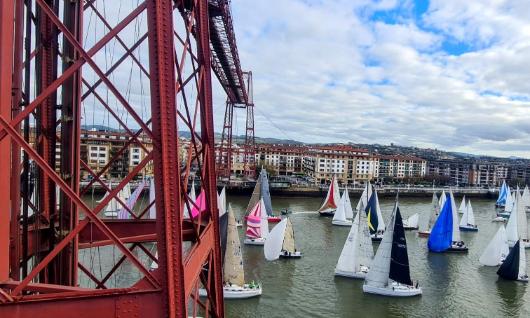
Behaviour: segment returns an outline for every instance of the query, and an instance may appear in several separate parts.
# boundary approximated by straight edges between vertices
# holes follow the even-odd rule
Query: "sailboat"
[[[501,225],[495,235],[489,243],[480,257],[479,260],[480,263],[485,266],[500,266],[507,256],[509,252],[509,248],[506,233],[505,226]]]
[[[470,199],[467,204],[468,205],[464,204],[465,206],[465,210],[460,221],[459,228],[460,230],[465,231],[478,231],[478,227],[476,224],[472,206]]]
[[[343,194],[340,199],[336,210],[333,216],[332,223],[333,225],[344,226],[352,226],[352,221],[348,219],[353,219],[353,209],[352,209],[347,188],[343,192]]]
[[[264,245],[265,242],[269,233],[267,216],[263,199],[260,199],[253,208],[248,216],[247,221],[246,237],[243,244],[252,245]]]
[[[223,188],[220,193],[219,193],[217,198],[219,214],[220,216],[226,213],[226,187],[223,187]]]
[[[106,206],[105,209],[104,215],[107,217],[109,217],[114,218],[118,216],[119,208],[117,199],[114,197],[113,196]],[[117,194],[120,195],[120,193]]]
[[[511,212],[517,214],[517,230],[518,236],[520,240],[521,245],[525,248],[530,248],[530,243],[528,235],[528,223],[526,214],[525,209],[525,204],[519,191],[516,191],[516,199],[518,203],[517,206],[514,206],[514,211]]]
[[[467,252],[468,249],[464,242],[460,239],[460,234],[456,209],[452,192],[450,194],[446,199],[443,207],[431,231],[428,242],[429,251],[436,252]]]
[[[253,208],[259,200],[263,200],[268,221],[271,222],[277,222],[281,221],[281,217],[273,214],[272,204],[271,201],[269,184],[266,169],[262,168],[250,199],[249,203],[247,207],[246,212],[247,217]]]
[[[362,279],[364,279],[369,271],[371,262],[374,255],[370,234],[365,218],[365,214],[361,212],[356,214],[352,225],[336,266],[335,269],[335,276],[341,276]]]
[[[525,208],[525,212],[529,212],[530,206],[530,192],[528,186],[525,186],[524,190],[523,191],[522,197],[523,205]]]
[[[377,192],[374,188],[372,194],[369,200],[365,209],[366,216],[372,239],[372,241],[381,241],[386,227],[382,216],[381,209],[379,203]]]
[[[461,203],[458,210],[459,213],[462,214],[465,212],[466,208],[466,199],[465,194],[462,199]]]
[[[368,201],[372,194],[372,187],[370,183],[368,182],[366,182],[365,187],[363,191],[357,204],[356,209],[357,212],[362,211],[361,205],[363,207],[366,207],[368,203]]]
[[[510,213],[508,221],[506,227],[506,233],[509,246],[511,247],[515,246],[516,242],[519,240],[518,227],[518,217],[517,213]],[[516,212],[519,208],[519,204],[520,204],[518,199],[516,195],[516,198],[514,202],[514,205]]]
[[[520,241],[517,241],[502,264],[498,269],[497,274],[501,277],[508,280],[515,280],[524,282],[528,282],[528,278],[526,264],[526,255],[525,250]]]
[[[419,213],[415,213],[408,218],[404,220],[403,221],[403,225],[405,230],[418,230],[419,217]]]
[[[499,212],[498,214],[499,216],[508,217],[512,211],[514,206],[514,200],[515,200],[511,193],[509,186],[506,186],[506,198],[503,212]]]
[[[509,191],[507,191],[507,186],[505,181],[504,179],[501,188],[500,186],[499,194],[498,198],[496,202],[496,207],[504,207],[506,203],[507,195],[508,192],[509,194]]]
[[[397,199],[390,219],[389,226],[378,249],[365,280],[363,287],[363,292],[387,296],[402,297],[421,295],[422,291],[418,284],[414,285],[411,279],[407,249],[407,244]]]
[[[324,201],[322,205],[318,211],[321,216],[333,216],[337,208],[337,205],[340,199],[339,187],[335,176],[333,176],[326,196]]]
[[[447,196],[445,192],[445,190],[443,190],[438,203],[440,211],[442,209],[444,205],[447,198]]]
[[[244,266],[242,256],[242,252],[237,227],[237,225],[231,205],[228,205],[228,212],[222,215],[227,219],[227,224],[224,236],[221,229],[221,234],[225,239],[223,262],[223,294],[225,299],[242,299],[260,296],[262,293],[262,288],[260,284],[245,284]],[[199,295],[204,298],[207,294],[206,289],[199,289]],[[222,229],[222,224],[219,225]]]
[[[289,218],[284,218],[281,222],[276,225],[270,233],[264,245],[264,250],[265,258],[270,261],[276,260],[279,258],[302,258],[302,253],[295,248],[294,230],[291,222]]]
[[[129,181],[120,191],[120,198],[122,198],[122,200],[127,201],[131,196],[131,187]]]
[[[435,222],[440,210],[438,200],[436,193],[433,193],[432,202],[430,211],[422,221],[422,222],[419,227],[418,236],[421,237],[426,237],[430,236],[431,228]]]

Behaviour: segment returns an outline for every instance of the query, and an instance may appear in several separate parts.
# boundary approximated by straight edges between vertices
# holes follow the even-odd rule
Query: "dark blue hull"
[[[459,227],[461,231],[477,232],[478,230],[478,228],[474,228],[462,227],[461,226]]]

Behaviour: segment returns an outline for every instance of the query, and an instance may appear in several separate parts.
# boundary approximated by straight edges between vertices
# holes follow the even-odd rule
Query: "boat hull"
[[[364,284],[363,287],[363,292],[385,296],[394,297],[407,297],[418,296],[422,294],[422,291],[420,287],[407,286],[401,285],[395,285],[384,288],[375,287]]]
[[[235,285],[231,286],[223,286],[223,299],[243,299],[255,297],[262,295],[262,290],[261,286],[257,287],[251,288],[246,285],[243,287]],[[206,297],[207,293],[205,289],[201,288],[199,290],[199,297]]]
[[[353,222],[349,220],[332,220],[332,225],[341,226],[352,226]]]
[[[263,246],[265,242],[266,239],[264,238],[259,238],[253,239],[249,238],[245,238],[244,243],[244,244],[249,245],[256,245]]]
[[[335,269],[335,276],[339,276],[344,277],[356,279],[365,279],[369,269],[366,267],[363,268],[366,270],[357,272],[343,271]]]
[[[468,247],[464,245],[465,246],[462,246],[452,245],[449,249],[445,250],[448,252],[467,253],[468,251]]]
[[[509,217],[511,213],[507,212],[501,212],[497,213],[497,215],[502,217],[507,218]]]
[[[504,222],[502,223],[506,222],[506,219],[504,217],[500,216],[497,217],[492,220],[492,222]]]
[[[281,221],[282,220],[280,216],[269,216],[268,218],[268,222],[271,223],[277,223]]]
[[[118,212],[116,211],[112,211],[114,212],[104,212],[105,217],[110,217],[114,218],[118,216]]]
[[[380,235],[374,234],[369,235],[371,236],[372,243],[373,242],[380,242],[382,240],[383,236],[383,234]]]
[[[291,258],[301,258],[303,254],[299,251],[297,251],[293,253],[286,253],[285,251],[281,253],[279,257],[282,258],[288,259]]]
[[[403,229],[409,231],[418,230],[418,227],[414,227],[404,226]]]
[[[430,231],[419,231],[418,233],[418,237],[429,237],[430,235]]]
[[[478,231],[478,227],[464,226],[459,226],[459,228],[461,231],[476,232]]]
[[[321,216],[328,217],[333,217],[336,210],[335,209],[331,210],[332,209],[326,209],[328,210],[319,211],[319,215]]]

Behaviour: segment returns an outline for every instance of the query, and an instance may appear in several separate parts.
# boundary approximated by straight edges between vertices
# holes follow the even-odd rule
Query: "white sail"
[[[193,207],[192,202],[193,204],[196,200],[195,184],[195,180],[193,178],[190,191],[188,197],[189,195],[189,205],[192,210],[193,210]],[[185,203],[184,208],[184,217],[185,219],[189,219],[190,218],[190,214],[188,208],[188,207]]]
[[[519,253],[519,264],[518,277],[525,277],[527,274],[527,265],[525,248],[525,244],[522,242],[520,242],[519,247],[520,248]]]
[[[336,211],[335,212],[333,217],[333,221],[346,221],[346,201],[345,203],[347,193],[345,189],[342,196],[338,202]]]
[[[237,223],[231,205],[228,205],[228,224],[226,248],[223,271],[223,280],[227,283],[231,283],[240,286],[244,286],[244,270],[240,240],[237,228]]]
[[[358,234],[359,224],[359,215],[363,213],[357,213],[349,232],[347,238],[340,255],[335,270],[336,272],[340,271],[341,272],[355,273],[357,270],[357,265],[358,263],[357,258],[358,249],[357,249],[359,238]]]
[[[518,218],[517,213],[511,213],[509,217],[508,222],[506,226],[506,232],[508,243],[510,247],[513,247],[518,240],[519,239],[518,232]],[[517,211],[519,204],[517,198],[515,199],[514,205]]]
[[[370,183],[367,182],[363,191],[357,204],[356,209],[357,213],[361,208],[361,204],[364,207],[366,207],[369,199],[372,193],[372,188],[370,184]]]
[[[282,246],[282,250],[287,252],[294,253],[296,250],[295,245],[294,234],[294,230],[291,222],[289,218],[286,218],[287,221],[287,225],[285,231],[284,238]]]
[[[278,259],[281,252],[282,246],[284,240],[285,232],[287,225],[287,218],[285,218],[272,229],[267,238],[264,245],[264,253],[265,257],[268,261],[272,261]]]
[[[508,255],[509,251],[508,243],[506,237],[506,230],[502,224],[495,235],[489,243],[480,257],[479,261],[482,265],[489,266],[498,266],[504,258]]]
[[[453,224],[452,241],[459,242],[461,241],[459,225],[458,220],[458,214],[454,198],[452,191],[450,191],[451,209],[452,210]]]
[[[510,187],[506,185],[507,191],[506,201],[504,209],[505,212],[510,212],[513,210],[514,204],[514,199],[511,193]]]
[[[461,203],[459,207],[459,213],[465,213],[466,205],[466,199],[465,194],[462,199]]]
[[[376,204],[376,209],[378,221],[377,231],[384,231],[386,228],[382,214],[380,206],[378,197],[377,192],[374,187],[374,189],[373,192],[375,196]]]
[[[525,186],[524,191],[523,189],[522,199],[523,205],[525,209],[525,210],[530,207],[530,191],[528,187],[529,186]]]
[[[149,218],[152,219],[156,219],[155,191],[154,178],[154,177],[150,179],[149,196],[149,204],[151,204],[151,206],[149,212]]]
[[[446,200],[446,195],[445,190],[443,190],[439,200],[439,205],[438,203],[440,210],[442,209],[444,204]]]
[[[469,200],[467,205],[465,205],[466,207],[460,221],[460,226],[466,226],[470,225],[474,226],[476,225],[474,216],[473,209],[471,205],[471,201]]]
[[[359,238],[358,243],[359,248],[358,249],[358,264],[363,265],[369,267],[371,263],[374,256],[373,246],[372,243],[371,236],[366,218],[366,214],[364,212],[364,206],[362,212],[358,213],[359,217],[359,223],[358,228],[359,226],[358,234]]]
[[[259,201],[261,212],[261,220],[260,224],[261,236],[263,238],[267,238],[269,233],[268,220],[268,216],[265,209],[265,205],[262,198],[261,200],[260,198],[260,203]]]
[[[226,213],[226,187],[223,187],[222,191],[220,193],[217,198],[218,200],[218,204],[219,216],[224,215],[222,214]]]
[[[411,228],[416,228],[418,227],[419,219],[419,214],[417,213],[415,213],[407,219],[405,221],[405,225]]]
[[[127,183],[120,191],[120,197],[125,200],[125,201],[129,199],[131,195],[131,190],[130,183]]]
[[[384,232],[383,238],[377,251],[373,261],[369,272],[366,277],[366,284],[374,287],[383,288],[387,286],[389,282],[389,276],[391,257],[391,252],[393,239],[396,210],[397,205],[395,205],[394,209],[391,216],[388,229]]]
[[[346,187],[343,193],[343,196],[345,196],[344,204],[345,206],[345,215],[347,219],[352,219],[353,217],[353,211],[347,187]]]
[[[521,244],[525,245],[526,241],[528,238],[528,228],[526,212],[525,211],[526,209],[520,193],[518,190],[516,193],[516,199],[518,203],[516,208],[512,213],[516,212],[517,214],[517,231],[519,238],[523,240],[525,242],[521,242]]]

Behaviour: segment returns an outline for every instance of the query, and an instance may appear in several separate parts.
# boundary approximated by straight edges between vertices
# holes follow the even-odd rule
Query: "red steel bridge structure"
[[[227,110],[232,117],[233,107],[246,107],[252,124],[247,132],[248,144],[253,146],[253,109],[250,72],[243,72],[239,61],[228,0],[124,0],[116,1],[2,0],[0,7],[0,317],[224,317],[218,218],[212,102],[212,69],[228,95]],[[99,169],[91,168],[80,147],[81,127],[90,116],[86,112],[97,107],[127,135],[123,148],[111,154],[109,162]],[[117,194],[146,167],[153,167],[156,199],[144,205],[139,212],[127,207]],[[115,161],[123,159],[131,145],[142,149],[146,156],[113,186],[109,187],[103,176]],[[189,176],[192,171],[199,175],[207,207],[201,208],[186,200]],[[105,208],[114,197],[129,214],[128,219],[109,219],[101,217]],[[95,184],[104,188],[109,195],[89,205],[85,199]],[[147,97],[138,103],[129,89],[144,82]],[[178,135],[181,130],[189,131],[192,138],[188,147],[184,148]],[[184,219],[184,206],[188,209],[198,208],[202,211],[194,219]],[[134,68],[137,75],[126,80],[117,71]],[[81,171],[91,176],[88,186],[80,186]],[[199,299],[198,288],[206,289],[208,296]],[[152,207],[156,210],[156,218],[147,217]],[[100,259],[110,255],[113,259],[106,263]],[[152,141],[152,146],[148,147],[143,136]],[[183,150],[186,160],[179,160]]]

